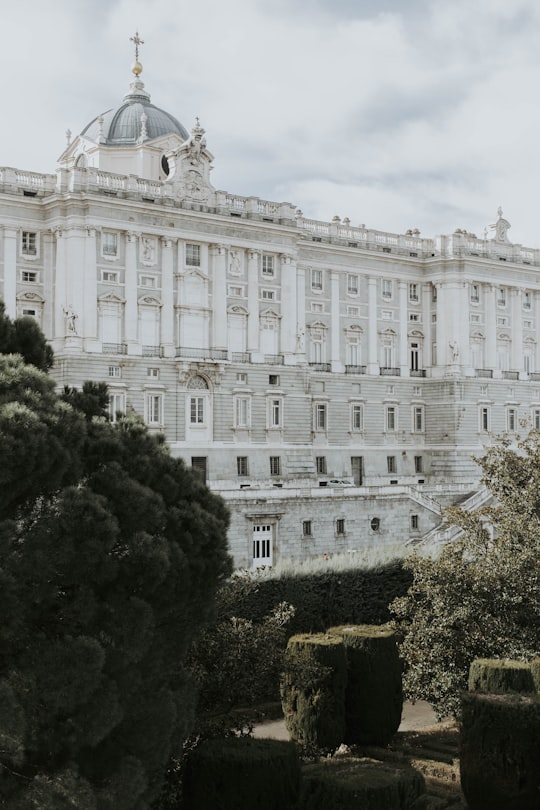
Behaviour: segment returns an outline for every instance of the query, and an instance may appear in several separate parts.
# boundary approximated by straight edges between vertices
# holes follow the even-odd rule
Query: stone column
[[[128,345],[128,354],[138,354],[142,352],[142,348],[138,343],[138,295],[137,262],[137,245],[140,234],[133,232],[128,232],[126,236],[125,257],[125,338]]]
[[[54,315],[54,328],[53,337],[57,339],[63,339],[65,336],[65,314],[64,309],[67,302],[65,301],[66,287],[66,259],[65,236],[63,230],[55,229],[56,249],[55,280]]]
[[[306,316],[305,295],[305,268],[297,265],[297,314],[296,318],[297,322],[297,333],[296,342],[297,362],[302,363],[306,363],[305,348]]]
[[[212,348],[226,350],[228,341],[227,336],[227,259],[225,246],[219,245],[213,248],[212,253],[213,274],[212,275],[213,282],[212,293]]]
[[[292,256],[284,253],[280,258],[281,262],[281,321],[280,325],[281,333],[281,350],[284,355],[284,360],[285,364],[293,364],[296,345],[297,330],[296,313],[297,309],[296,300],[297,293],[296,280],[296,262]]]
[[[162,279],[161,283],[162,295],[161,320],[161,342],[165,357],[175,357],[174,328],[174,272],[173,249],[173,242],[170,238],[162,237],[161,242],[162,257],[161,255]]]
[[[248,321],[247,350],[252,354],[252,360],[256,360],[259,353],[259,286],[258,279],[259,257],[259,251],[251,250],[248,253]]]
[[[344,365],[340,356],[341,333],[340,326],[340,298],[339,281],[340,279],[338,271],[330,271],[330,278],[331,302],[331,322],[330,343],[332,371],[339,372],[344,372]]]
[[[18,230],[4,227],[4,249],[3,253],[4,279],[3,299],[5,306],[6,315],[13,319],[17,317],[16,301],[17,263],[17,244]]]
[[[490,284],[485,286],[485,315],[486,321],[485,325],[486,337],[486,342],[485,363],[487,369],[497,370],[496,343],[496,304],[495,299],[496,293],[496,289],[494,285]]]
[[[400,375],[403,377],[409,377],[408,348],[408,318],[407,295],[408,284],[403,281],[398,281],[399,297],[399,359]]]
[[[367,374],[378,375],[380,372],[378,359],[377,318],[377,279],[369,277],[368,280],[368,363]]]
[[[523,328],[522,305],[522,290],[514,288],[510,290],[511,304],[511,362],[510,366],[511,370],[520,372],[521,377],[526,378],[523,369]]]
[[[427,283],[421,285],[422,303],[421,301],[424,339],[423,352],[423,368],[430,368],[433,362],[432,353],[432,341],[434,331],[432,327],[431,316],[431,297],[432,291],[431,284]]]
[[[97,247],[96,230],[93,226],[86,229],[86,235],[84,249],[84,276],[83,280],[84,290],[83,317],[83,322],[80,326],[80,333],[86,341],[96,341],[98,336],[97,310],[97,268],[96,253]]]

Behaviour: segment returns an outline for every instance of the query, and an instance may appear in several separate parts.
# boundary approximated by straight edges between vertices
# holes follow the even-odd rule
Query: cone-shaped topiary
[[[470,810],[538,810],[540,799],[540,698],[536,695],[503,694],[497,695],[468,692],[462,695],[462,718],[460,764],[462,790]]]
[[[259,810],[292,810],[296,808],[300,779],[300,764],[294,743],[269,739],[234,738],[207,740],[192,751],[187,759],[183,793],[183,806],[199,810],[238,810],[255,807]]]
[[[400,766],[367,759],[336,758],[305,766],[302,770],[301,798],[298,805],[300,810],[423,810],[427,807],[424,778],[420,773],[407,766]]]
[[[475,659],[470,666],[468,687],[470,692],[479,692],[491,694],[501,694],[510,692],[523,693],[531,693],[536,692],[530,663],[506,659]]]
[[[302,634],[291,637],[288,643],[286,655],[286,667],[281,680],[281,700],[287,729],[292,739],[306,746],[327,749],[337,748],[345,739],[345,715],[346,660],[344,646],[339,637],[322,634]]]
[[[335,627],[331,628],[328,633],[342,638],[345,646],[347,662],[346,717],[346,742],[354,744],[364,744],[387,745],[400,726],[403,703],[402,678],[402,666],[399,657],[395,632],[388,626],[356,625]]]

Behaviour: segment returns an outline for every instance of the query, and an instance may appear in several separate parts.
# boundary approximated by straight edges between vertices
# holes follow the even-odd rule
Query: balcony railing
[[[142,345],[142,357],[164,357],[164,350],[162,346],[158,345]]]
[[[426,377],[426,373],[425,369],[411,369],[409,373],[410,373],[410,377],[417,377],[424,378]]]
[[[476,376],[480,378],[492,378],[493,376],[493,370],[489,369],[475,369]]]
[[[383,376],[400,376],[400,369],[398,366],[397,368],[393,367],[380,367],[380,375]]]
[[[264,354],[264,363],[271,365],[283,365],[284,361],[284,355],[280,354]]]
[[[231,355],[232,362],[239,363],[247,363],[251,362],[251,352],[232,352]]]
[[[227,350],[217,349],[212,349],[193,347],[176,347],[176,357],[180,357],[193,359],[228,360],[228,354]]]
[[[364,365],[345,365],[345,374],[366,374],[367,367]]]
[[[503,369],[502,374],[503,379],[516,380],[520,379],[519,378],[519,372],[517,371],[504,370]]]
[[[121,343],[102,343],[102,352],[106,354],[116,354],[127,355],[127,344]]]
[[[317,371],[328,372],[332,371],[331,370],[331,363],[309,362],[308,365],[313,369]]]

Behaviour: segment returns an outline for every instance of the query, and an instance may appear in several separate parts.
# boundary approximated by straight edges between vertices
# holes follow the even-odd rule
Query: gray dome
[[[142,126],[141,117],[143,111],[147,117],[146,124],[147,139],[151,140],[164,135],[176,134],[184,141],[188,139],[189,133],[175,117],[150,103],[149,95],[142,89],[142,83],[137,82],[137,87],[132,86],[132,92],[126,95],[122,104],[118,107],[109,110],[92,120],[81,133],[83,137],[112,146],[122,146],[136,144],[140,136]],[[100,119],[103,120],[100,128]]]

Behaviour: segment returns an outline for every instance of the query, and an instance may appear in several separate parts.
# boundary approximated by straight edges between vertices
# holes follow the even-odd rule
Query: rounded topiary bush
[[[536,695],[503,694],[499,695],[468,692],[462,695],[462,718],[460,758],[461,786],[470,810],[538,810],[540,803],[540,698]]]
[[[269,739],[233,738],[207,740],[192,751],[187,759],[183,789],[183,806],[199,810],[241,810],[251,808],[259,810],[292,810],[296,808],[300,779],[300,764],[294,743]]]
[[[290,637],[285,658],[285,667],[280,686],[282,706],[287,729],[292,739],[305,746],[331,750],[341,744],[345,737],[345,712],[346,662],[344,645],[339,637],[322,634],[303,634]]]
[[[403,706],[402,667],[398,651],[396,633],[387,625],[354,625],[331,628],[327,633],[341,637],[345,646],[347,661],[347,682],[345,706],[346,722],[346,743],[387,745],[399,728]]]
[[[491,694],[501,694],[510,692],[523,693],[532,693],[536,691],[530,664],[525,662],[506,659],[475,659],[470,666],[468,687],[470,692],[479,692]]]
[[[425,783],[421,774],[410,767],[393,765],[372,760],[344,758],[336,758],[304,766],[302,773],[301,797],[298,806],[300,810],[422,810],[426,807]]]

